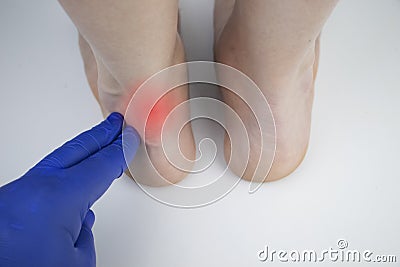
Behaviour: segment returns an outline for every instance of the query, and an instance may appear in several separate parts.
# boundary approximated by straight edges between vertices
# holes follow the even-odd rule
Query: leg
[[[156,0],[143,1],[135,0],[126,0],[118,1],[100,0],[96,1],[88,0],[78,2],[70,0],[59,0],[77,27],[80,33],[80,47],[89,84],[102,109],[104,115],[117,111],[124,114],[129,98],[143,81],[157,72],[172,65],[184,62],[184,49],[177,31],[178,9],[177,0],[168,1]],[[158,172],[170,182],[174,183],[179,181],[187,174],[174,168],[163,155],[160,142],[154,142],[145,144],[149,150],[150,157]],[[182,132],[180,138],[184,148],[183,152],[187,158],[194,158],[195,152],[191,126],[187,125]],[[161,101],[176,105],[188,98],[188,91],[187,86],[182,86],[167,94]],[[154,176],[154,172],[148,162],[141,169],[141,175],[134,177],[142,183],[153,185],[160,185],[164,183]],[[136,156],[135,161],[144,162],[146,157],[143,147]]]
[[[216,37],[215,52],[216,60],[239,69],[254,80],[268,100],[275,118],[277,135],[277,149],[272,168],[269,174],[257,174],[256,180],[263,181],[267,176],[267,181],[277,180],[290,174],[301,162],[306,152],[310,133],[311,114],[319,50],[319,36],[323,26],[336,4],[338,0],[329,0],[323,1],[309,0],[217,0],[215,13],[216,17],[216,26],[222,28]],[[247,130],[251,133],[255,131],[247,110],[237,97],[223,89],[224,100],[246,121]],[[256,167],[257,153],[251,151],[250,162],[243,178],[250,179]],[[234,6],[231,11],[217,8],[225,5],[217,2],[235,2],[224,6]],[[223,12],[233,13],[224,21],[217,17]],[[230,145],[226,143],[226,156],[230,151]],[[259,145],[251,143],[253,148]]]

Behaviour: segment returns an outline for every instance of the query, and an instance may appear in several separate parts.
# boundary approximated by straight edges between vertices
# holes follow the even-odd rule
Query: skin
[[[310,133],[311,115],[314,92],[314,84],[318,67],[319,49],[319,38],[322,28],[338,1],[334,0],[321,1],[311,0],[216,0],[215,17],[215,53],[216,61],[235,67],[245,73],[258,85],[269,102],[275,119],[277,140],[275,157],[270,173],[267,168],[257,167],[258,158],[260,154],[258,139],[253,137],[251,146],[249,164],[243,176],[245,180],[250,180],[254,177],[255,181],[274,181],[286,176],[296,169],[304,157],[307,149]],[[245,123],[247,130],[251,136],[260,137],[256,122],[247,106],[234,95],[226,90],[222,89],[224,101],[238,113]],[[231,150],[229,140],[225,137],[225,155],[228,160]],[[238,174],[242,172],[233,166],[232,171]],[[270,129],[261,129],[266,134]],[[261,163],[267,161],[261,157]],[[234,147],[239,151],[244,148]]]
[[[174,0],[165,1],[155,0],[144,1],[134,0],[117,1],[105,0],[86,0],[82,1],[60,0],[60,2],[76,26],[80,34],[79,43],[87,77],[92,91],[100,105],[104,116],[114,111],[125,114],[126,107],[131,97],[141,83],[155,73],[165,68],[185,61],[185,55],[180,37],[177,32],[178,14],[178,2]],[[145,143],[139,148],[134,164],[140,165],[140,168],[132,168],[138,171],[134,174],[136,181],[145,184],[156,186],[179,182],[188,174],[177,169],[168,162],[162,151],[160,140],[157,136],[152,138],[147,138]],[[186,85],[175,89],[163,97],[158,105],[164,107],[162,113],[167,113],[175,106],[188,99],[188,89]],[[189,123],[183,128],[179,140],[183,155],[191,160],[195,158],[195,147],[191,127]],[[140,112],[128,114],[135,122],[131,125],[139,130],[143,126],[136,123],[135,116],[141,116]],[[157,123],[151,123],[151,132],[159,132],[161,124],[158,118]],[[158,172],[167,180],[160,179]],[[150,156],[150,160],[147,158],[145,148]],[[181,116],[188,116],[188,111]],[[155,170],[150,163],[154,163]],[[184,168],[191,169],[190,165]]]
[[[301,162],[306,152],[309,140],[314,86],[318,66],[319,50],[319,38],[322,28],[335,6],[338,0],[215,0],[215,60],[234,67],[248,75],[260,88],[268,100],[276,121],[277,149],[271,172],[262,164],[266,159],[261,158],[261,167],[257,167],[260,145],[256,138],[261,136],[256,127],[257,123],[244,103],[226,90],[222,89],[224,101],[233,108],[245,123],[248,133],[252,136],[249,163],[242,177],[247,180],[254,179],[261,182],[277,180],[290,174]],[[150,0],[146,1],[132,0],[85,0],[81,1],[59,0],[80,32],[79,43],[88,81],[93,93],[100,105],[105,116],[111,112],[116,111],[124,114],[127,103],[139,84],[155,73],[169,66],[185,61],[184,49],[177,30],[178,14],[178,0]],[[134,175],[136,180],[142,183],[152,185],[163,185],[169,182],[176,183],[185,177],[186,173],[178,170],[169,163],[163,155],[159,141],[155,138],[154,142],[147,142],[139,149],[135,161],[140,167],[141,172]],[[195,149],[190,123],[184,127],[179,139],[183,154],[190,159],[194,159]],[[188,88],[183,86],[167,94],[160,102],[160,106],[169,106],[165,112],[188,98]],[[150,157],[157,170],[168,181],[160,181],[145,156],[144,145],[148,148]],[[228,161],[231,150],[229,140],[225,137],[225,154]],[[243,161],[239,153],[233,153],[234,157],[233,161]],[[231,167],[234,173],[241,174],[243,170],[236,170],[234,163]],[[268,134],[271,129],[262,129],[264,134]],[[244,148],[235,147],[238,152]],[[188,116],[188,111],[180,115]],[[140,124],[133,127],[140,128]]]

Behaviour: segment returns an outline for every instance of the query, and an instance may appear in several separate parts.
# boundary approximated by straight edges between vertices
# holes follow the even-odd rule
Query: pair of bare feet
[[[215,39],[215,61],[234,67],[249,76],[258,86],[269,102],[276,123],[276,151],[275,158],[269,173],[259,173],[253,178],[259,158],[258,148],[257,138],[250,140],[250,158],[244,174],[233,168],[233,172],[241,174],[243,179],[261,181],[273,181],[287,176],[300,164],[306,152],[310,133],[311,113],[319,54],[319,37],[323,26],[338,0],[319,1],[300,0],[296,1],[284,0],[216,0],[214,13]],[[105,115],[114,111],[125,113],[127,99],[143,80],[162,69],[185,61],[185,53],[177,28],[177,1],[163,1],[153,0],[140,5],[140,1],[122,1],[114,5],[112,9],[107,9],[108,1],[103,0],[97,5],[86,3],[79,7],[69,0],[61,2],[80,32],[80,47],[89,84]],[[157,141],[143,145],[135,160],[141,170],[134,178],[141,183],[156,186],[163,185],[167,182],[177,183],[188,174],[173,167],[165,157],[161,147]],[[245,123],[246,130],[252,135],[258,135],[258,128],[254,126],[254,118],[248,115],[248,108],[237,96],[222,88],[223,99],[241,118]],[[179,142],[185,156],[190,159],[195,158],[195,146],[190,123],[181,132]],[[188,99],[188,86],[180,86],[169,93],[159,101],[168,103],[171,108]],[[151,13],[157,4],[165,6],[165,15],[170,11],[170,17],[151,18]],[[96,10],[101,14],[107,10],[106,18],[115,26],[102,24],[92,10]],[[144,148],[146,147],[153,165],[166,181],[160,181],[152,169]],[[130,15],[128,10],[136,10],[140,6],[139,11],[135,11],[139,19],[130,22],[123,19]],[[225,156],[230,155],[231,149],[229,139],[225,137]],[[137,29],[128,23],[140,24]],[[126,37],[130,31],[134,37]],[[157,37],[159,29],[163,32]],[[142,16],[147,10],[148,16]]]

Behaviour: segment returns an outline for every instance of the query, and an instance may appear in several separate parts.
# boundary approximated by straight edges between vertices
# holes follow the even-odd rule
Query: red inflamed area
[[[161,131],[164,123],[169,113],[170,108],[165,99],[157,102],[151,110],[146,122],[145,132],[146,138],[147,139],[148,137],[149,141],[155,141],[160,140],[161,136]],[[145,117],[148,114],[144,114]]]

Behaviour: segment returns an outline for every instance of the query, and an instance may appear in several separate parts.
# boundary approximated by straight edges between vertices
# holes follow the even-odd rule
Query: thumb
[[[89,210],[82,224],[81,230],[77,240],[75,244],[75,248],[76,248],[79,255],[79,263],[82,264],[77,266],[81,266],[96,267],[96,258],[94,238],[91,228],[92,228],[95,220],[95,216],[92,210]]]

